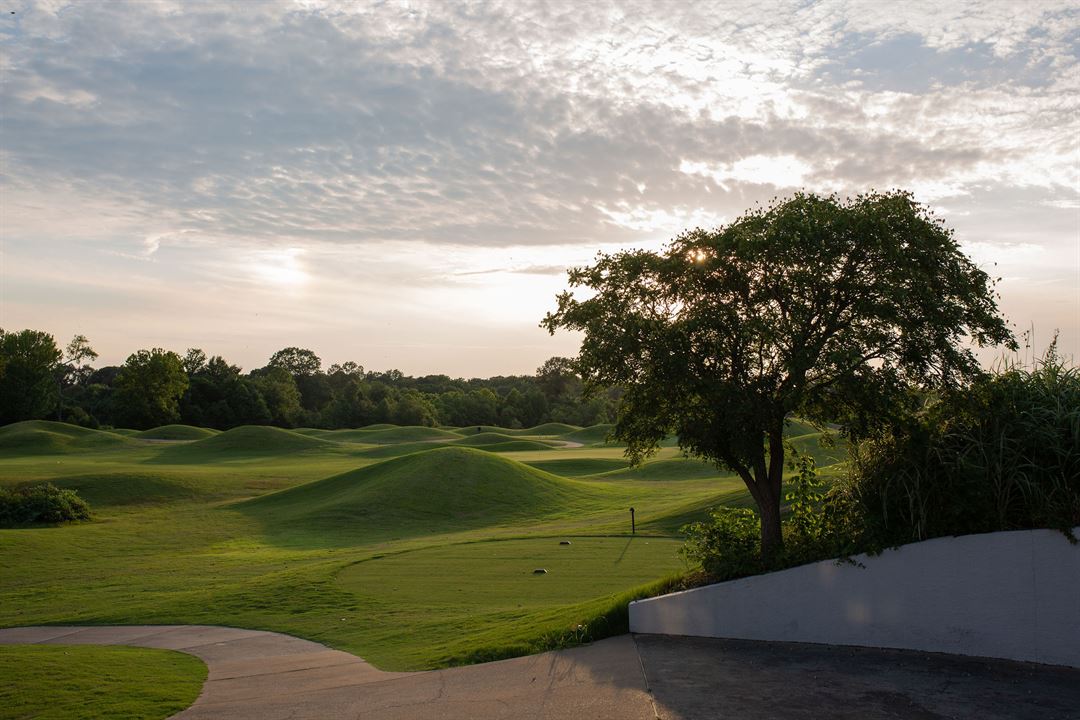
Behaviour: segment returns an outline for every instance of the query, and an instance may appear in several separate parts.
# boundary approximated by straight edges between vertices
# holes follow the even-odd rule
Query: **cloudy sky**
[[[370,368],[470,376],[531,372],[548,357],[577,351],[574,335],[548,336],[537,324],[565,284],[565,268],[619,247],[657,247],[686,227],[723,225],[756,203],[800,189],[844,193],[904,187],[944,216],[967,251],[1000,281],[1001,307],[1021,331],[1033,325],[1039,347],[1060,327],[1063,349],[1080,357],[1080,10],[1075,2],[853,2],[841,0],[786,2],[348,2],[81,2],[5,0],[0,18],[0,327],[46,329],[62,341],[84,332],[109,364],[142,347],[201,348],[252,369],[287,344],[310,347],[328,363],[352,359]]]

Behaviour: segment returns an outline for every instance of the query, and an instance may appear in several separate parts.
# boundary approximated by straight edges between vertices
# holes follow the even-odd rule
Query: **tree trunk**
[[[780,499],[776,494],[768,493],[768,497],[759,503],[761,530],[761,546],[763,559],[768,561],[783,549],[783,542],[781,526]]]
[[[769,444],[768,453],[769,457],[767,477],[760,478],[762,489],[759,510],[761,514],[762,559],[768,561],[783,548],[783,543],[780,504],[782,493],[783,472],[784,468],[783,420],[768,433]]]

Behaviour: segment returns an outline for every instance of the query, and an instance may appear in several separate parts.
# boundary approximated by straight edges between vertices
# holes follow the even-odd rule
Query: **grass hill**
[[[203,494],[195,484],[181,481],[164,475],[151,472],[107,472],[70,476],[52,479],[52,483],[58,487],[74,490],[95,509],[104,507],[134,505],[195,498]]]
[[[590,426],[572,431],[561,435],[561,439],[572,442],[588,445],[601,444],[605,443],[608,435],[613,430],[613,425],[605,423]]]
[[[593,479],[601,479],[608,480],[625,479],[653,481],[693,480],[717,477],[730,474],[719,471],[710,463],[695,459],[677,458],[673,459],[654,460],[637,467],[626,467],[594,476]]]
[[[466,439],[450,442],[414,442],[398,444],[387,444],[361,450],[357,454],[364,457],[382,459],[393,458],[433,449],[464,446],[468,448],[471,444]],[[489,444],[482,444],[481,449],[492,453],[552,450],[551,445],[531,439],[507,437],[500,441]]]
[[[553,446],[541,440],[525,439],[500,432],[486,432],[472,435],[457,441],[455,444],[464,446],[484,448],[490,446],[495,446],[512,442],[525,443],[532,443],[535,447],[529,449],[545,449]]]
[[[614,458],[594,458],[587,457],[581,458],[556,459],[528,461],[529,465],[541,470],[565,477],[580,477],[620,470],[628,467],[628,461]]]
[[[387,444],[411,442],[451,441],[461,439],[461,434],[435,428],[420,426],[389,426],[385,427],[374,426],[356,431],[339,431],[332,436],[336,439],[343,437],[339,433],[348,433],[351,441],[378,444]]]
[[[847,460],[847,441],[839,437],[835,438],[833,447],[825,447],[822,443],[822,433],[816,431],[788,439],[798,452],[813,456],[817,467],[822,468]]]
[[[474,435],[484,433],[499,433],[512,436],[525,436],[529,437],[556,436],[580,430],[580,427],[563,423],[549,422],[530,428],[513,429],[487,425],[473,426],[467,426],[453,429],[462,435]]]
[[[511,521],[557,515],[596,493],[572,481],[487,452],[469,448],[447,447],[416,453],[246,501],[236,507],[256,517],[272,529],[311,533],[323,543],[333,544],[333,539],[391,531],[399,537],[504,524]]]
[[[110,432],[90,429],[64,423],[41,420],[32,420],[10,424],[0,428],[0,453],[7,455],[21,455],[62,454],[123,447],[133,444],[128,438]]]
[[[260,457],[302,452],[334,449],[342,447],[337,443],[299,434],[291,431],[269,426],[240,426],[203,439],[181,445],[167,447],[157,457],[158,462],[193,463],[219,461],[224,459]]]
[[[583,429],[578,426],[571,425],[563,423],[550,422],[544,424],[518,431],[518,434],[532,436],[563,435],[573,432]]]
[[[211,429],[179,424],[169,424],[136,433],[132,436],[143,439],[170,440],[182,441],[203,439],[216,435],[219,431]]]

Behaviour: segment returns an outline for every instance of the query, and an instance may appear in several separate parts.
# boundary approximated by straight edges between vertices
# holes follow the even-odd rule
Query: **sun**
[[[301,260],[304,251],[296,247],[283,250],[279,250],[260,253],[251,268],[255,276],[267,285],[283,288],[299,288],[307,283],[309,276]]]

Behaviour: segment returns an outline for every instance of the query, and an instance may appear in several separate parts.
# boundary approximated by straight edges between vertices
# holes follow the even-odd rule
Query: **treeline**
[[[378,423],[409,425],[497,425],[510,428],[529,427],[551,421],[582,425],[613,421],[618,401],[617,390],[585,398],[581,381],[564,358],[550,358],[531,376],[503,376],[484,379],[455,379],[445,375],[410,377],[397,370],[373,372],[352,361],[323,368],[322,360],[311,350],[289,346],[273,354],[265,366],[246,372],[220,356],[210,356],[196,347],[182,354],[158,348],[136,351],[120,366],[93,367],[98,356],[85,336],[78,335],[62,349],[51,334],[34,330],[6,332],[0,328],[0,424],[32,419],[54,419],[90,427],[126,427],[142,429],[176,422],[221,429],[248,424],[266,424],[287,427],[353,428]]]

